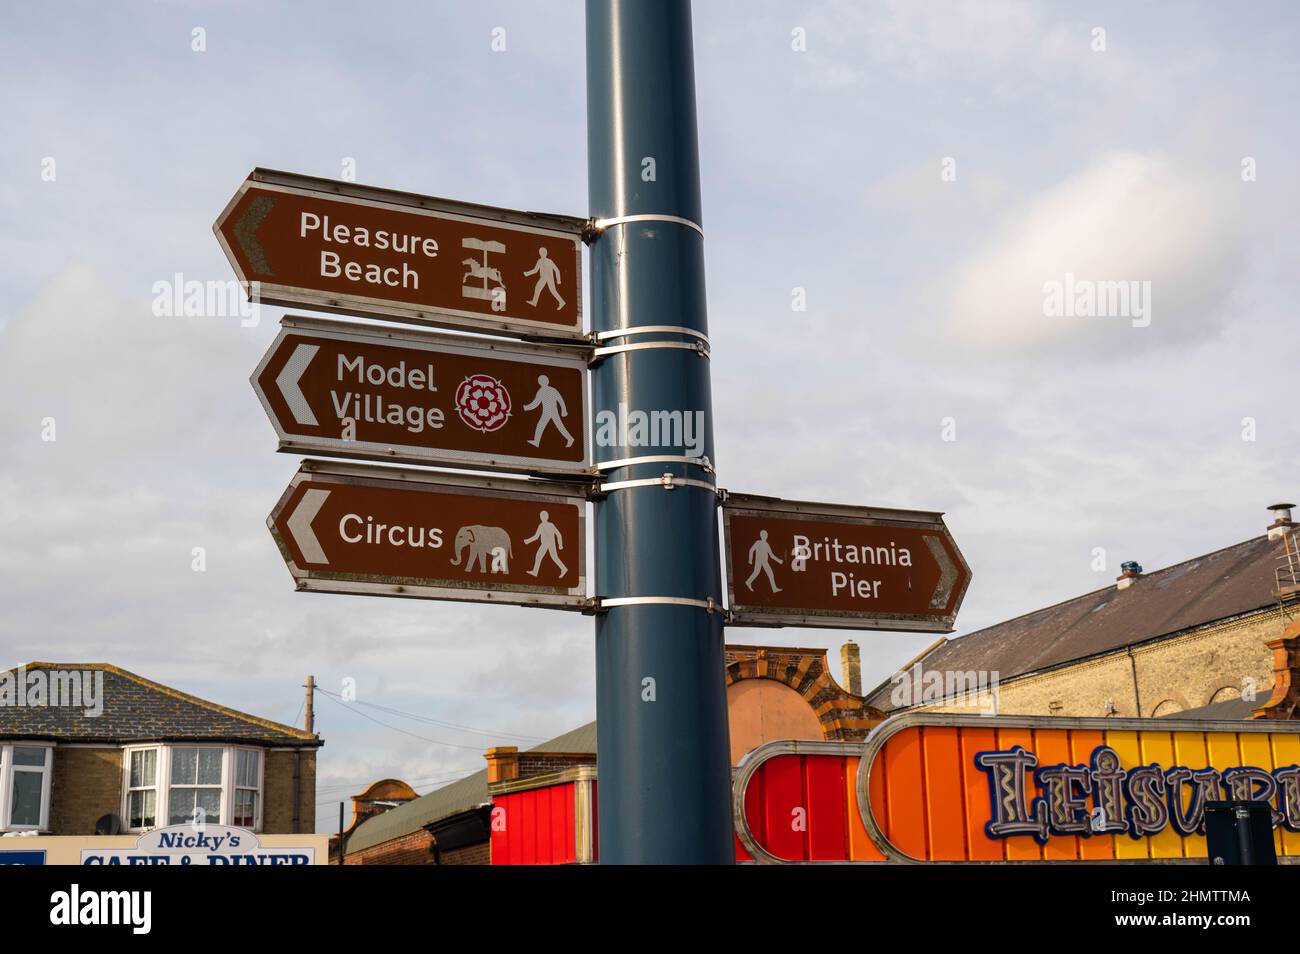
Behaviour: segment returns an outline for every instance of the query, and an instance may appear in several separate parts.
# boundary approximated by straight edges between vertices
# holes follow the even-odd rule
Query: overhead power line
[[[480,752],[482,752],[482,745],[466,745],[428,737],[420,735],[382,721],[351,705],[337,698],[334,693],[318,688],[318,691],[322,692],[331,702],[356,715],[396,732],[433,744]]]
[[[317,685],[316,690],[330,696],[336,700],[349,705],[360,705],[404,718],[440,727],[486,736],[492,738],[502,738],[522,741],[539,742],[546,741],[541,737],[536,737],[500,730],[490,730],[447,721],[403,711],[395,708],[358,700],[347,700],[340,695]]]

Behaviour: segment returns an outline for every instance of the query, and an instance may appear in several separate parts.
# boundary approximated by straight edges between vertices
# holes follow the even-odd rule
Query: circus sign
[[[586,484],[488,477],[306,460],[268,519],[268,526],[300,591],[429,598],[584,610],[591,605],[586,595],[585,530]]]

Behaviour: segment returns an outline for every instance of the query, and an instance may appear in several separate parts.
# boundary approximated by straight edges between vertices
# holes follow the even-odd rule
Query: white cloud
[[[1215,332],[1226,316],[1222,308],[1243,251],[1237,206],[1233,190],[1241,184],[1230,175],[1213,176],[1160,155],[1120,152],[1105,155],[1076,175],[1030,199],[1004,221],[986,242],[957,266],[950,280],[948,298],[951,330],[963,344],[991,350],[1031,351],[1060,346],[1125,350],[1200,338]],[[1151,308],[1149,328],[1120,318],[1047,317],[1044,306],[1046,283],[1066,281],[1069,274],[1077,281],[1150,282]]]

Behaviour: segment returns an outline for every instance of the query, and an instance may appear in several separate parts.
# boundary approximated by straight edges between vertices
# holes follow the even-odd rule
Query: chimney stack
[[[1290,534],[1295,525],[1292,520],[1292,510],[1296,505],[1289,503],[1277,503],[1266,508],[1274,513],[1274,520],[1267,529],[1269,541],[1283,538]]]
[[[860,653],[859,647],[855,642],[847,641],[841,646],[841,663],[844,686],[848,693],[857,696],[862,696]]]
[[[1117,590],[1123,590],[1132,585],[1134,581],[1142,575],[1143,569],[1141,565],[1135,561],[1125,561],[1121,566],[1122,574],[1117,579]]]
[[[519,749],[515,746],[496,746],[488,749],[484,754],[487,764],[487,779],[489,784],[510,781],[519,778]]]

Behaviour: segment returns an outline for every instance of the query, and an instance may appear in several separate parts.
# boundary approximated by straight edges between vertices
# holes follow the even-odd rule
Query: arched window
[[[1212,704],[1240,698],[1241,694],[1240,687],[1233,685],[1227,685],[1216,690],[1211,696],[1207,704]]]
[[[1173,714],[1181,711],[1187,707],[1172,699],[1165,699],[1158,703],[1150,713],[1151,717],[1155,717]]]

